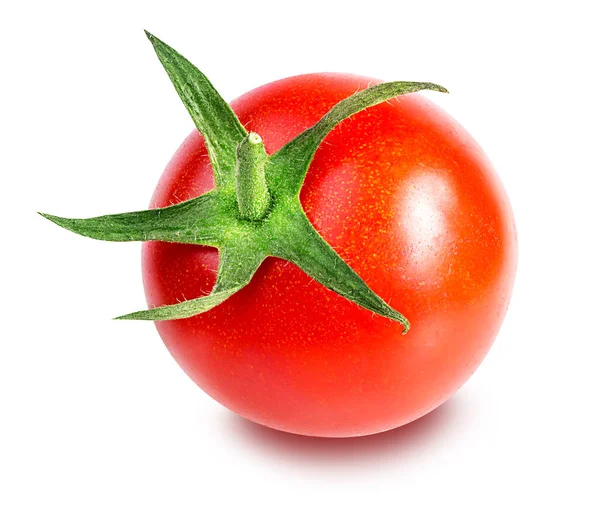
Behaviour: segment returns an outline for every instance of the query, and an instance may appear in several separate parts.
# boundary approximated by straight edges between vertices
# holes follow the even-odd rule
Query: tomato
[[[464,129],[447,114],[418,94],[410,94],[364,110],[337,126],[318,149],[301,191],[301,202],[312,224],[374,291],[411,321],[412,329],[403,337],[402,325],[363,309],[317,283],[289,262],[268,257],[248,286],[211,311],[186,319],[155,322],[166,347],[190,378],[215,400],[248,419],[283,431],[315,436],[342,437],[371,434],[399,427],[433,410],[456,392],[479,366],[497,334],[509,302],[516,269],[517,245],[513,217],[505,191],[484,153]],[[309,74],[285,79],[254,89],[230,104],[246,128],[260,134],[270,154],[319,120],[338,101],[378,81],[364,77],[337,74]],[[215,282],[218,263],[216,248],[154,241],[143,245],[143,278],[148,304],[153,307],[209,294]],[[184,142],[167,167],[151,200],[152,209],[200,196],[215,185],[203,137],[195,130]]]

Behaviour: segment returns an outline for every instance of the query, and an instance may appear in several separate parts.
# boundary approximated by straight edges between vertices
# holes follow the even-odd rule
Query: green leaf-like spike
[[[318,282],[349,300],[375,313],[401,323],[404,327],[403,334],[410,329],[410,322],[400,313],[391,307],[369,287],[360,277],[317,232],[301,209],[296,209],[290,214],[290,222],[283,231],[279,232],[273,246],[273,255],[289,261],[295,264],[307,274]]]
[[[188,318],[207,311],[222,303],[235,293],[247,285],[266,256],[249,248],[241,248],[224,248],[220,250],[219,255],[220,259],[219,263],[218,278],[213,290],[209,295],[175,304],[137,312],[121,316],[115,319],[130,320],[152,320],[156,321]],[[252,254],[252,258],[248,258],[248,254]]]
[[[237,146],[248,134],[237,117],[203,73],[176,51],[154,36],[146,31],[146,35],[152,44],[160,61],[167,73],[196,126],[205,139],[209,155],[215,175],[216,186],[234,188],[234,172],[236,164],[235,150]]]
[[[376,294],[316,231],[304,213],[299,197],[304,178],[317,149],[329,132],[341,121],[364,109],[399,95],[426,89],[446,92],[441,86],[429,83],[395,82],[376,85],[359,92],[338,103],[317,123],[288,143],[272,156],[266,154],[259,135],[247,132],[231,109],[204,75],[180,54],[151,34],[146,33],[178,93],[198,129],[205,139],[215,176],[216,189],[194,199],[165,208],[82,219],[63,218],[47,214],[42,215],[59,226],[88,237],[111,241],[147,241],[154,240],[214,246],[219,248],[220,261],[216,284],[208,296],[129,314],[116,319],[165,320],[187,318],[210,310],[247,285],[264,259],[273,256],[285,259],[295,264],[320,283],[358,305],[402,324],[406,333],[410,326],[408,320]]]
[[[43,213],[39,214],[63,228],[78,234],[95,239],[120,242],[131,241],[148,241],[153,240],[197,244],[208,246],[220,246],[225,238],[224,233],[236,223],[230,219],[230,209],[225,200],[213,191],[196,198],[165,208],[101,216],[84,219],[65,218]]]
[[[403,94],[411,93],[423,90],[432,90],[442,92],[448,92],[444,87],[432,83],[422,82],[392,82],[379,84],[356,93],[338,103],[324,115],[318,123],[303,132],[272,155],[266,171],[270,184],[282,184],[281,188],[288,194],[298,194],[302,186],[306,173],[318,147],[331,130],[339,123],[345,119],[367,108]]]

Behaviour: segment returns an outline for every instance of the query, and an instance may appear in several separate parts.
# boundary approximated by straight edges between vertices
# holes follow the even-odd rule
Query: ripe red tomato
[[[364,110],[334,128],[317,152],[301,192],[301,202],[314,226],[376,293],[408,317],[413,328],[403,337],[401,324],[364,310],[314,281],[292,264],[272,257],[261,266],[250,285],[213,310],[191,318],[157,322],[158,330],[170,353],[190,377],[214,399],[248,419],[284,431],[317,436],[353,436],[370,434],[398,427],[428,413],[450,397],[476,369],[491,346],[507,309],[516,270],[517,243],[512,213],[502,185],[483,152],[463,128],[436,106],[415,93]],[[261,135],[270,154],[321,118],[335,103],[377,81],[362,77],[337,74],[313,74],[284,79],[253,90],[230,104],[246,128]],[[209,294],[215,281],[219,255],[215,248],[160,242],[146,242],[143,251],[143,273],[148,304],[153,307]],[[177,151],[158,184],[150,207],[162,207],[198,196],[214,187],[213,176],[203,138],[195,130]]]

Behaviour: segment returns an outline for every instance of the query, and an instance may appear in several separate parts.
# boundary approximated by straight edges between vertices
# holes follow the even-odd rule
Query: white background
[[[600,353],[598,244],[600,213],[598,27],[593,1],[509,1],[339,2],[315,1],[285,2],[56,2],[6,2],[0,10],[0,118],[2,325],[0,353],[0,509],[2,513],[383,512],[598,512],[598,406]],[[193,126],[142,32],[146,27],[199,65],[227,100],[273,79],[313,71],[344,71],[391,80],[426,80],[444,84],[452,95],[426,94],[468,128],[493,160],[513,203],[520,240],[520,263],[512,304],[495,346],[480,369],[452,400],[425,418],[392,432],[360,439],[320,440],[282,434],[243,421],[207,397],[176,367],[151,324],[110,321],[112,316],[145,306],[140,274],[140,245],[103,243],[74,236],[37,216],[36,211],[80,217],[145,208],[164,165]]]

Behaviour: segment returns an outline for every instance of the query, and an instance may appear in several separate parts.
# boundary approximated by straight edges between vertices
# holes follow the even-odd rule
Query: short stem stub
[[[236,170],[235,179],[237,200],[241,218],[256,221],[263,219],[266,215],[270,206],[271,198],[267,187],[264,170],[268,157],[261,138],[258,134],[251,132],[238,144],[236,152]]]

